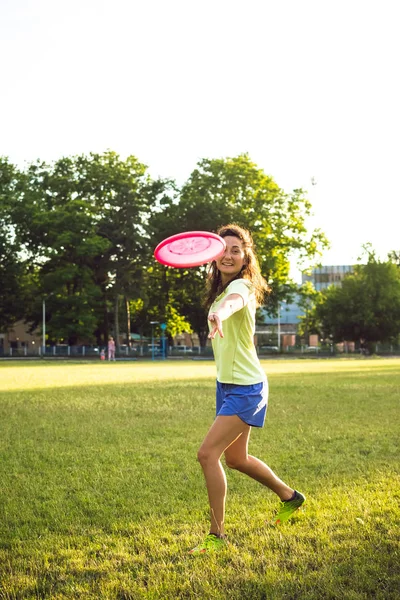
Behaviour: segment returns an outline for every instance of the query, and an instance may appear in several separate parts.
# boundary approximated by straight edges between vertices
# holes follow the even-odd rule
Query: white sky
[[[315,214],[312,223],[325,231],[333,247],[323,255],[323,264],[351,264],[357,260],[363,243],[370,242],[383,259],[389,250],[400,249],[399,145],[400,137],[399,39],[397,1],[339,0],[328,2],[321,0],[73,0],[0,0],[0,50],[2,59],[0,105],[0,153],[21,166],[38,158],[49,161],[65,156],[113,149],[124,157],[131,153],[150,167],[150,173],[184,182],[200,159],[233,156],[245,152],[286,191],[300,186],[309,191]]]

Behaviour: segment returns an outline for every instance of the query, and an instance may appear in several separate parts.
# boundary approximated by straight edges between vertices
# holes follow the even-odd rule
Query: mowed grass
[[[262,362],[270,382],[270,402],[264,430],[253,430],[249,452],[266,461],[285,481],[307,495],[307,509],[278,529],[270,526],[279,501],[273,493],[238,472],[229,471],[226,525],[230,546],[220,554],[191,557],[187,553],[208,530],[208,509],[205,485],[195,454],[214,416],[215,368],[213,362],[115,363],[0,364],[0,598],[105,599],[300,599],[399,599],[399,435],[400,359],[358,360],[273,360]]]

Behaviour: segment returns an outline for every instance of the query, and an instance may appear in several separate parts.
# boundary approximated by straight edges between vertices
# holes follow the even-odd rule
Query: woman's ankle
[[[216,533],[212,531],[210,531],[209,535],[215,535],[213,536],[220,538],[218,539],[223,539],[225,538],[225,534],[223,533]]]

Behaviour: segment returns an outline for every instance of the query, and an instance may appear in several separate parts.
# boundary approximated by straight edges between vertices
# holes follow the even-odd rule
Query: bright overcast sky
[[[342,0],[327,2],[319,0],[99,0],[0,0],[0,47],[2,62],[0,105],[0,153],[21,166],[38,158],[51,162],[62,156],[113,149],[124,157],[132,153],[149,166],[153,176],[173,177],[180,183],[187,179],[199,159],[234,156],[245,152],[286,191],[300,186],[308,191],[316,213],[312,223],[325,231],[333,247],[323,255],[323,264],[347,264],[355,262],[363,244],[369,241],[384,259],[388,251],[400,248],[399,146],[400,122],[398,2],[394,1]]]

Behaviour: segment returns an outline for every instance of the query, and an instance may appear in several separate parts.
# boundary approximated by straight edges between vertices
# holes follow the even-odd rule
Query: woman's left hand
[[[209,339],[214,339],[217,333],[219,333],[220,337],[223,338],[224,337],[222,327],[222,322],[220,318],[217,313],[210,313],[208,317],[208,320],[212,323],[213,327],[208,336]]]

